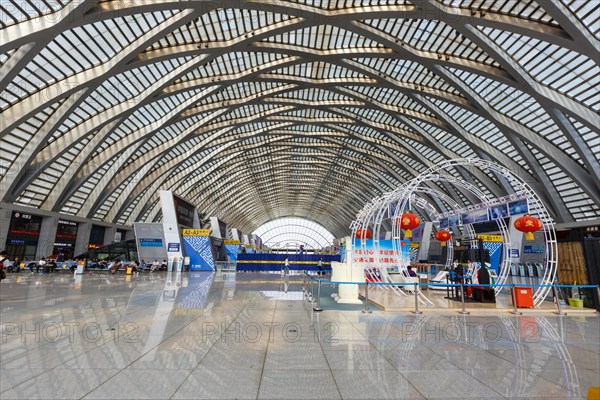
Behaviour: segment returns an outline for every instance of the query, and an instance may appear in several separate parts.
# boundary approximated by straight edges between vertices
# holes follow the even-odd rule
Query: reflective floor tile
[[[262,369],[224,370],[201,366],[194,370],[173,396],[173,399],[256,399],[262,372]]]
[[[422,346],[415,348],[411,348],[404,350],[383,351],[382,354],[389,362],[392,365],[399,370],[446,370],[454,368],[456,367],[442,356],[433,352],[429,349]]]
[[[424,399],[410,383],[397,371],[389,370],[343,370],[333,369],[332,372],[343,399]]]
[[[457,369],[455,370],[433,370],[411,371],[402,371],[401,373],[416,390],[426,398],[453,399],[471,398],[484,399],[502,397],[501,394],[495,391],[490,387],[481,383],[465,372]]]
[[[86,396],[85,399],[166,399],[170,398],[184,381],[191,371],[189,370],[147,370],[127,369],[121,371]]]
[[[508,370],[503,369],[489,370],[470,370],[464,371],[506,397],[513,399],[518,398],[571,399],[575,395],[566,389],[556,384],[526,370],[519,368],[508,369]]]
[[[196,350],[152,349],[140,358],[127,367],[131,369],[152,369],[183,370],[195,368],[207,353],[208,351]]]
[[[274,399],[281,400],[288,399],[292,400],[303,399],[341,399],[340,395],[330,370],[299,369],[281,370],[270,370],[264,369],[262,377],[259,392],[258,399]]]
[[[213,348],[202,360],[200,365],[207,368],[211,368],[217,370],[240,369],[258,369],[262,370],[265,359],[266,351],[261,350],[257,351],[239,350],[234,350],[230,349],[226,351],[220,351]]]
[[[580,368],[546,368],[539,371],[536,371],[535,374],[568,390],[571,392],[586,396],[590,387],[600,387],[600,370],[587,370]]]
[[[462,351],[443,351],[445,352],[438,351],[437,354],[451,363],[462,369],[472,368],[485,369],[507,369],[514,368],[516,365],[484,350],[478,350],[474,351],[470,350],[466,351]]]
[[[328,364],[331,369],[346,369],[357,370],[380,369],[395,369],[384,357],[380,352],[376,351],[325,351],[325,356],[327,360]]]
[[[264,367],[265,370],[283,370],[306,369],[313,369],[318,370],[325,369],[329,369],[326,359],[322,351],[306,351],[302,352],[290,351],[274,351],[268,350]]]
[[[87,394],[119,372],[117,369],[80,369],[82,370],[55,368],[31,379],[7,391],[1,393],[0,396],[3,400],[12,399],[79,399]]]

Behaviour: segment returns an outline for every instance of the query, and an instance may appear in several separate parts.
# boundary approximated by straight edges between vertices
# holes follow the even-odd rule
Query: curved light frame
[[[540,284],[534,292],[533,298],[535,306],[539,306],[544,300],[550,291],[550,285],[554,283],[558,259],[558,252],[554,222],[544,204],[539,197],[523,179],[514,174],[506,168],[494,162],[478,159],[454,159],[445,161],[430,168],[419,176],[394,190],[374,199],[361,210],[351,225],[354,238],[357,229],[370,227],[375,232],[379,233],[383,214],[387,212],[389,204],[396,204],[395,211],[392,220],[396,220],[406,210],[412,209],[413,200],[417,206],[425,205],[420,201],[414,201],[421,191],[430,195],[436,196],[436,192],[428,189],[427,185],[433,182],[445,182],[469,191],[482,203],[489,203],[494,200],[488,196],[475,186],[461,178],[448,175],[449,171],[464,168],[476,168],[486,174],[495,173],[500,179],[505,179],[513,190],[507,197],[509,199],[526,198],[529,204],[529,210],[530,214],[538,217],[542,221],[545,244],[545,268]],[[509,251],[512,243],[510,232],[503,219],[496,219],[502,237],[503,247],[503,255],[498,277],[495,283],[495,290],[496,294],[502,290],[510,273]],[[394,249],[399,255],[401,231],[396,224],[392,224],[392,234]],[[476,241],[475,233],[471,225],[466,225],[467,239],[474,245]],[[378,258],[378,240],[374,239],[375,257],[378,266],[381,265]],[[399,267],[403,272],[407,266],[400,264]]]

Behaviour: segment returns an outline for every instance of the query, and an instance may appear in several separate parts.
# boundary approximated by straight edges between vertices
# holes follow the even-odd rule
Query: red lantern
[[[451,233],[445,230],[441,230],[437,232],[436,233],[434,236],[436,240],[440,241],[442,246],[445,246],[447,241],[449,241],[451,238]]]
[[[524,216],[516,220],[514,223],[515,228],[521,232],[526,233],[525,240],[533,240],[534,236],[533,232],[535,232],[541,229],[543,225],[540,219],[529,215],[530,214],[525,214]]]
[[[370,239],[372,235],[370,230],[361,228],[359,228],[356,232],[356,237],[364,240],[366,239]]]
[[[409,211],[405,211],[400,218],[400,228],[405,230],[405,238],[412,238],[412,229],[414,229],[420,225],[420,218],[416,215]]]

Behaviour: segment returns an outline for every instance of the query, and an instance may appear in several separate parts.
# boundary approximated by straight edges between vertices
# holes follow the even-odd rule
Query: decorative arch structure
[[[445,159],[474,158],[495,161],[524,179],[540,196],[555,222],[570,222],[600,218],[600,154],[598,82],[599,39],[598,2],[560,1],[375,0],[259,1],[16,1],[4,1],[0,30],[0,201],[120,224],[160,219],[157,190],[171,190],[231,225],[249,233],[267,221],[291,215],[319,221],[337,237],[347,236],[349,223],[371,195],[390,191]],[[507,184],[466,169],[460,176],[484,193],[502,197],[510,189]],[[463,207],[470,199],[442,181],[436,187]]]
[[[392,191],[374,199],[363,208],[351,226],[355,237],[357,229],[371,229],[373,233],[374,264],[379,268],[383,281],[392,282],[385,268],[381,268],[379,257],[379,239],[384,220],[393,221],[386,226],[391,232],[395,251],[401,255],[399,243],[402,237],[401,229],[396,222],[405,211],[416,211],[424,218],[439,226],[439,218],[443,213],[426,200],[425,196],[434,199],[438,198],[456,213],[485,209],[491,206],[506,203],[512,200],[526,199],[529,207],[529,213],[539,218],[542,222],[545,247],[545,264],[544,273],[533,295],[534,305],[539,306],[550,292],[550,285],[554,283],[558,260],[558,251],[554,221],[541,199],[525,181],[506,168],[496,163],[479,159],[455,159],[442,162]],[[496,198],[482,191],[475,185],[466,181],[456,171],[460,169],[477,169],[487,176],[497,181],[504,181],[512,190],[507,196]],[[495,286],[496,294],[502,290],[510,274],[510,250],[516,238],[511,238],[510,231],[503,218],[495,219],[503,242],[503,256]],[[456,203],[432,188],[440,184],[447,184],[471,195],[474,201],[459,209]],[[472,224],[464,224],[458,229],[462,230],[463,237],[473,245],[477,244],[476,236]],[[399,267],[401,272],[405,272],[409,264],[400,259]],[[447,265],[450,261],[452,252],[449,248]],[[426,297],[422,295],[423,300],[427,301]]]

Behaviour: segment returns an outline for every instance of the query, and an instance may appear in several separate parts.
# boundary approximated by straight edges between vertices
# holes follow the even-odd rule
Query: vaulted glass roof
[[[498,162],[525,179],[540,195],[558,223],[600,218],[600,102],[599,89],[600,4],[587,1],[446,0],[194,1],[0,1],[0,141],[1,201],[121,224],[160,219],[158,190],[172,190],[246,233],[271,220],[291,216],[317,221],[336,236],[345,236],[356,213],[373,197],[388,192],[443,159],[473,156]],[[477,185],[488,194],[500,196],[511,190],[507,183],[466,171],[448,171]],[[463,194],[442,185],[435,187],[461,203],[468,201]]]

